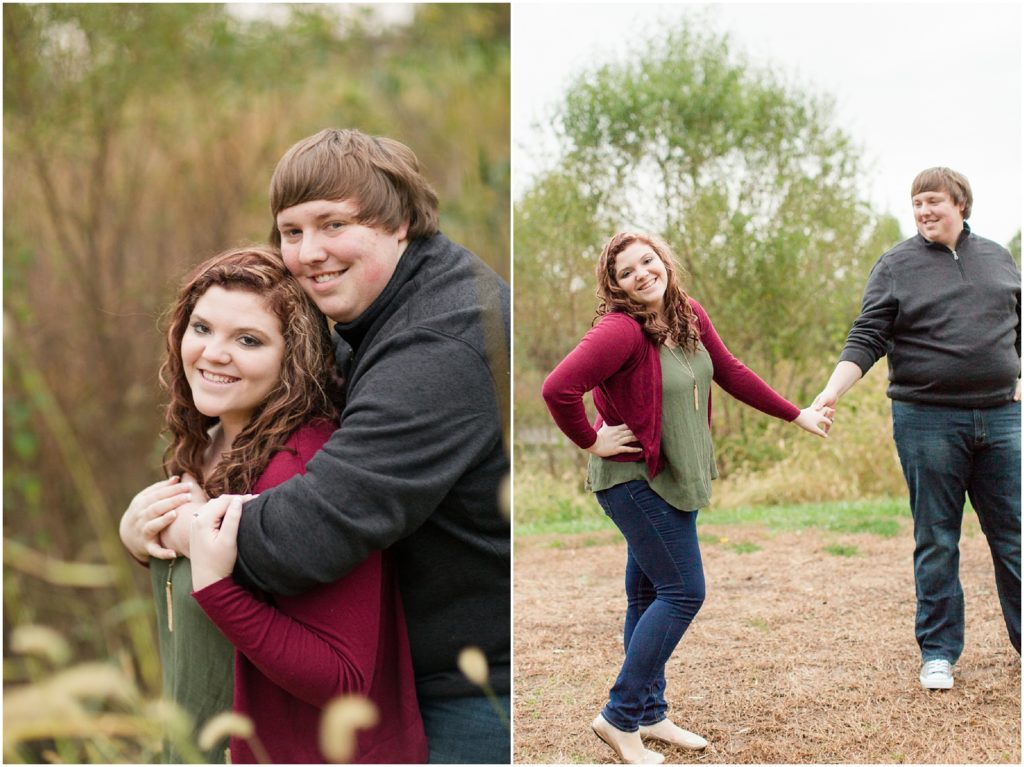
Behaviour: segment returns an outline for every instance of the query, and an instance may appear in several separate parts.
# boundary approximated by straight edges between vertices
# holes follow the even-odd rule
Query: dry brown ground
[[[967,610],[967,642],[952,691],[924,691],[917,680],[919,657],[913,634],[914,606],[910,532],[888,539],[869,534],[839,536],[814,529],[780,533],[746,525],[729,528],[702,526],[702,533],[725,537],[729,542],[703,545],[708,599],[667,666],[670,716],[683,726],[705,736],[711,745],[701,754],[654,744],[673,763],[1021,763],[1020,661],[1006,637],[996,595],[988,549],[975,523],[965,525],[961,567]],[[588,723],[600,709],[620,664],[625,546],[616,533],[560,537],[519,537],[515,551],[514,760],[518,763],[608,763],[615,760],[609,748],[592,736]],[[823,550],[836,542],[858,548],[855,556],[836,556]],[[760,545],[759,551],[740,553],[732,545],[741,541]]]

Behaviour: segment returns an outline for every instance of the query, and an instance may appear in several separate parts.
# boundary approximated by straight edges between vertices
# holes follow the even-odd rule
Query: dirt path
[[[967,608],[967,641],[952,692],[924,692],[917,681],[918,651],[913,634],[914,598],[910,532],[888,539],[871,534],[838,536],[812,529],[777,534],[752,526],[702,528],[727,541],[702,545],[709,597],[668,665],[670,715],[679,724],[705,736],[712,744],[701,754],[656,745],[671,763],[1021,763],[1020,660],[1008,641],[999,608],[987,546],[975,525],[965,524],[961,569]],[[614,755],[590,733],[589,722],[600,709],[620,664],[625,546],[614,532],[561,538],[518,538],[515,551],[515,762],[520,763],[609,763]],[[836,544],[857,547],[854,556],[829,555],[824,548]]]

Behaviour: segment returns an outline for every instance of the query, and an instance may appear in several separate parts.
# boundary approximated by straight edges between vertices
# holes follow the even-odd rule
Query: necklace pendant
[[[695,411],[699,411],[699,396],[698,387],[695,379],[694,384],[693,392],[694,400],[694,405]]]
[[[172,602],[173,598],[172,573],[174,560],[171,560],[168,571],[167,579],[165,585],[165,591],[167,615],[168,632],[173,634],[173,606]]]
[[[172,585],[169,579],[166,584],[166,594],[167,616],[168,632],[172,633],[174,629],[173,626]]]

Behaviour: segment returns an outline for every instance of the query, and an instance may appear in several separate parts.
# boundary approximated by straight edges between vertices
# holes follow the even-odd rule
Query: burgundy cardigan
[[[375,552],[342,579],[294,597],[254,594],[227,577],[193,593],[194,598],[235,647],[234,710],[253,719],[257,736],[274,763],[322,763],[326,761],[318,746],[322,709],[332,698],[351,693],[370,698],[380,713],[379,725],[359,733],[355,763],[426,763],[427,746],[417,700],[405,620],[394,570],[388,553]],[[297,455],[283,449],[275,454],[254,487],[257,494],[305,471],[305,466],[336,429],[335,423],[319,420],[299,428],[286,443]],[[258,758],[246,741],[231,738],[231,763],[255,763]],[[316,546],[315,533],[311,532],[310,546]]]
[[[636,436],[644,452],[619,454],[610,458],[617,461],[646,461],[649,475],[653,478],[665,465],[661,455],[662,385],[659,347],[646,335],[637,321],[625,313],[613,312],[602,316],[575,348],[545,379],[541,392],[556,424],[575,444],[586,450],[597,440],[597,430],[604,421],[612,425],[626,424]],[[697,317],[701,341],[709,354],[714,367],[713,380],[733,397],[769,415],[788,421],[796,419],[801,410],[785,399],[730,353],[718,335],[707,313],[695,299],[689,301]],[[594,425],[590,425],[582,399],[584,393],[592,390],[598,417]],[[711,395],[709,390],[707,407],[709,428],[711,423]]]

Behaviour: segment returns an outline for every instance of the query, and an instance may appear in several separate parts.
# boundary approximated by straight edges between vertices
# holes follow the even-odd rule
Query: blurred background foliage
[[[207,4],[5,4],[3,9],[4,103],[4,688],[47,676],[36,660],[10,653],[9,634],[17,626],[40,625],[56,628],[75,658],[111,660],[143,697],[158,693],[159,680],[147,574],[120,549],[117,520],[135,492],[159,478],[161,397],[156,374],[162,352],[160,318],[186,269],[225,247],[266,239],[271,227],[266,188],[277,160],[292,143],[325,127],[353,127],[398,139],[412,147],[441,198],[441,227],[508,279],[510,251],[510,85],[509,6],[488,4],[231,6]],[[154,745],[148,729],[131,745],[80,750],[66,742],[5,743],[6,759],[118,760],[145,761]]]
[[[527,185],[515,205],[515,519],[540,518],[574,500],[582,486],[587,454],[575,448],[553,425],[539,394],[542,380],[590,327],[596,306],[594,269],[603,245],[614,232],[626,229],[654,232],[670,243],[683,269],[685,289],[705,306],[729,349],[791,401],[806,407],[825,384],[858,311],[868,272],[881,254],[905,237],[899,224],[913,226],[909,201],[904,222],[872,211],[864,191],[861,151],[838,124],[830,97],[788,85],[773,71],[752,65],[730,40],[707,27],[683,23],[632,44],[630,57],[608,63],[597,61],[577,74],[551,116],[559,147],[542,155],[556,158]],[[905,494],[890,435],[883,363],[843,401],[833,437],[826,445],[797,434],[793,427],[755,412],[716,389],[713,430],[722,478],[713,503],[781,503]],[[1019,260],[1019,234],[1010,245]]]

